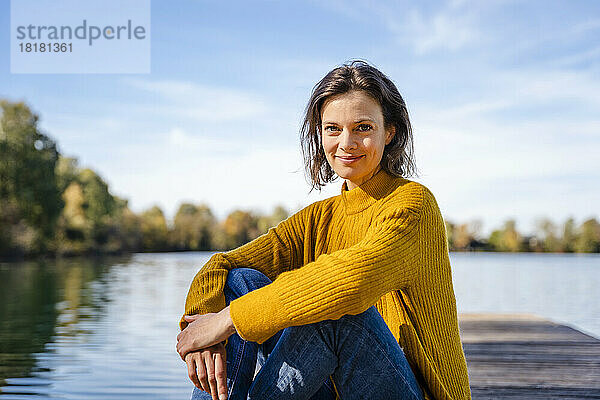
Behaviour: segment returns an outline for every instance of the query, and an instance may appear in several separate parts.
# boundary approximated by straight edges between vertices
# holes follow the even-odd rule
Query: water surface
[[[187,253],[143,254],[98,260],[74,259],[65,261],[13,263],[0,263],[0,399],[31,399],[44,398],[65,399],[185,399],[190,397],[193,387],[187,376],[185,365],[175,350],[178,325],[189,285],[196,272],[208,259],[212,253],[195,252]],[[600,338],[600,255],[451,253],[454,285],[459,312],[528,312],[566,323]]]

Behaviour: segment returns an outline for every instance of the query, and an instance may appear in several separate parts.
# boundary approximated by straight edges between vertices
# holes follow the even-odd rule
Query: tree
[[[57,187],[62,194],[66,189],[73,181],[77,181],[79,177],[80,171],[78,164],[78,159],[70,157],[66,157],[59,155],[58,161],[55,168],[55,172],[57,181]]]
[[[561,250],[561,241],[557,233],[557,227],[549,218],[543,218],[538,220],[536,224],[538,232],[538,237],[541,242],[541,247],[544,252],[557,252]]]
[[[182,203],[174,218],[174,226],[171,235],[171,242],[176,250],[202,250],[204,251],[212,249],[212,233],[216,220],[210,208],[206,205],[195,206],[189,203]]]
[[[457,224],[445,220],[445,225],[449,251],[460,250],[475,250],[479,248],[483,248],[485,245],[480,239],[481,233],[482,223],[479,219],[475,219],[467,223]]]
[[[580,228],[580,233],[578,236],[575,246],[577,252],[596,253],[600,252],[600,224],[595,218],[591,218],[585,221],[584,221]]]
[[[450,222],[450,221],[445,219],[444,222],[445,222],[445,226],[447,241],[448,246],[449,250],[455,250],[454,239],[454,231],[455,227],[454,223]]]
[[[116,201],[109,191],[108,186],[100,176],[96,174],[93,170],[86,168],[79,173],[78,180],[82,185],[85,202],[84,208],[86,216],[94,226],[101,225],[105,216],[112,215],[116,208]]]
[[[110,251],[141,251],[143,248],[142,219],[129,209],[127,200],[115,196],[116,204],[116,210],[108,222],[112,227],[113,233],[109,245]]]
[[[470,222],[454,226],[453,239],[455,248],[462,250],[470,250],[475,247],[477,247],[478,237],[480,233],[481,227],[481,221],[475,220]]]
[[[565,222],[563,226],[563,231],[561,241],[561,247],[564,252],[573,252],[575,249],[575,244],[577,240],[577,234],[576,229],[575,222],[573,218],[568,218]]]
[[[257,217],[257,228],[260,235],[267,232],[269,228],[276,226],[280,222],[288,217],[288,212],[282,205],[276,205],[270,215],[262,215]]]
[[[235,210],[227,216],[222,225],[223,239],[224,243],[219,243],[220,247],[223,247],[229,249],[238,247],[250,241],[259,236],[259,231],[257,225],[257,217],[251,212],[239,210]]]
[[[490,245],[497,251],[501,251],[516,252],[521,251],[523,247],[522,242],[522,237],[516,229],[516,222],[511,219],[505,222],[502,229],[493,231],[489,239]]]
[[[96,172],[88,168],[81,169],[76,158],[60,157],[56,166],[56,175],[59,188],[64,188],[63,197],[65,204],[55,238],[54,246],[59,254],[104,253],[113,253],[132,248],[136,251],[141,245],[141,233],[137,230],[135,218],[126,211],[127,201],[112,195],[109,190],[108,185]],[[133,237],[126,237],[124,231],[128,231]],[[122,225],[128,223],[128,228]]]
[[[5,223],[8,219],[14,224],[28,227],[30,231],[34,231],[35,239],[31,241],[29,249],[22,249],[26,252],[40,252],[45,250],[46,241],[53,233],[57,219],[63,206],[55,175],[55,168],[59,155],[55,142],[39,130],[38,125],[39,117],[23,102],[16,103],[0,100],[0,205],[3,207],[16,204],[17,208],[9,207],[19,214],[15,216],[7,216]]]
[[[143,248],[147,251],[162,251],[167,249],[168,237],[168,230],[166,220],[162,211],[158,206],[154,206],[140,215],[141,223],[141,230],[143,238]]]

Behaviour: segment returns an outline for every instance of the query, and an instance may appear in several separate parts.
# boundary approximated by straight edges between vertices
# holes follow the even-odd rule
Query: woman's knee
[[[271,282],[269,278],[261,272],[255,269],[251,268],[243,267],[238,267],[240,268],[235,268],[229,271],[227,280],[251,280],[266,281]]]
[[[316,329],[322,332],[325,331],[330,331],[332,332],[341,330],[345,330],[344,326],[363,327],[372,327],[376,321],[385,324],[385,322],[377,310],[376,306],[372,306],[363,312],[358,314],[347,314],[335,320],[323,320],[309,324],[289,327],[288,329],[295,332],[313,331]]]
[[[268,277],[261,272],[255,269],[243,267],[235,268],[229,271],[226,280],[226,287],[234,293],[238,297],[258,288],[268,285],[271,281]]]
[[[374,305],[368,308],[364,311],[358,314],[347,314],[341,317],[338,321],[340,323],[348,322],[350,321],[356,323],[365,324],[370,324],[373,319],[378,319],[382,318],[377,309]]]
[[[393,337],[391,332],[385,321],[375,306],[373,305],[363,312],[358,314],[349,314],[342,316],[339,320],[334,321],[334,325],[339,332],[348,332],[352,331],[366,333],[372,335]]]

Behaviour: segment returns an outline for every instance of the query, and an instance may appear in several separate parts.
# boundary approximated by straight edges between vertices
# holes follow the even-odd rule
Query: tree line
[[[25,103],[0,100],[0,258],[51,255],[59,256],[135,252],[199,250],[204,251],[219,251],[235,248],[259,236],[288,216],[287,210],[281,206],[276,206],[268,216],[251,210],[235,210],[219,222],[207,204],[181,204],[173,220],[168,222],[162,210],[156,206],[137,214],[128,207],[128,200],[112,195],[106,182],[93,169],[80,167],[77,159],[61,155],[54,140],[39,130],[38,124],[39,118]],[[570,252],[600,252],[600,225],[594,217],[577,226],[571,217],[560,228],[549,220],[541,220],[539,233],[531,237],[517,232],[515,220],[509,220],[486,239],[480,236],[481,223],[456,224],[446,221],[449,249],[455,250]]]
[[[525,235],[519,232],[516,227],[515,219],[507,219],[500,228],[492,231],[487,239],[480,234],[481,222],[477,220],[469,223],[456,224],[446,220],[446,230],[448,239],[449,249],[453,251],[487,251],[510,252],[547,252],[570,253],[600,253],[600,222],[595,218],[586,219],[579,226],[575,221],[571,216],[561,224],[557,224],[546,217],[537,220],[534,234]]]

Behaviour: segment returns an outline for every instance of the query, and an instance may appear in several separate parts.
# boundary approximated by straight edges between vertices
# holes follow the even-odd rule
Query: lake
[[[65,399],[189,399],[193,388],[187,376],[185,365],[175,350],[178,325],[189,285],[196,272],[213,253],[201,252],[184,253],[143,254],[99,259],[77,259],[0,264],[0,396],[1,400],[46,398]],[[460,312],[531,313],[569,325],[600,339],[600,255],[473,253],[451,253],[455,291]]]

